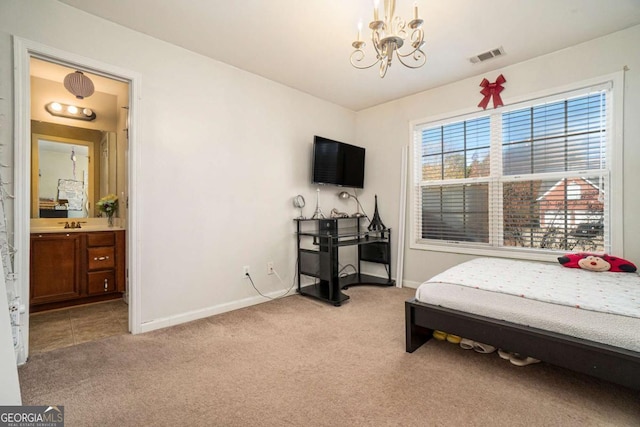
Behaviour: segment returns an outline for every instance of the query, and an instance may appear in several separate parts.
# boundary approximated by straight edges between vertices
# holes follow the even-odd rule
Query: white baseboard
[[[416,289],[424,282],[419,282],[404,280],[402,280],[401,288],[402,287],[404,287]],[[383,279],[387,279],[386,275],[373,274],[368,272],[363,272],[363,273],[376,277]],[[393,280],[398,280],[394,277],[392,277]]]
[[[269,300],[261,296],[257,295],[248,298],[221,304],[171,316],[142,323],[139,331],[142,333],[173,326],[231,311],[247,307],[269,301]],[[404,280],[401,286],[415,289],[422,283]],[[272,298],[276,298],[282,294],[284,290],[280,290],[265,294]],[[293,290],[287,296],[298,294]],[[383,276],[373,275],[374,276],[384,278]]]
[[[217,305],[187,312],[171,316],[142,323],[139,331],[142,333],[173,326],[227,312],[266,302],[270,300],[258,295],[247,298]],[[283,294],[283,290],[279,290],[264,295],[272,298],[276,298]],[[296,295],[296,292],[292,290],[287,296]]]
[[[417,282],[413,281],[403,280],[402,286],[404,287],[416,289],[423,283],[421,282]]]

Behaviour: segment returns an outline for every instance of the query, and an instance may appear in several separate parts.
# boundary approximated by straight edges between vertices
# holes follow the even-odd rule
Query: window
[[[414,236],[413,247],[471,253],[508,250],[526,258],[535,253],[542,254],[551,251],[586,251],[609,252],[611,248],[611,234],[609,225],[610,197],[610,156],[612,151],[611,84],[570,92],[494,110],[414,126],[414,209],[413,216]]]
[[[421,234],[423,238],[440,240],[482,242],[488,243],[488,189],[489,165],[491,140],[489,116],[453,123],[425,129],[421,132],[421,167],[422,181],[428,183],[421,188],[422,208]]]

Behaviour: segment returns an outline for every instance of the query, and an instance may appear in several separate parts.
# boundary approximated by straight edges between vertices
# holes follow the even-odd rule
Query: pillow
[[[605,254],[579,253],[571,253],[558,258],[559,263],[568,268],[580,268],[592,271],[629,272],[633,272],[637,271],[636,265],[622,258],[612,256]]]

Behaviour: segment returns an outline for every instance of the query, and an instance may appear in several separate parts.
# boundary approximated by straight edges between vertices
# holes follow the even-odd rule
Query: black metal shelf
[[[297,229],[298,271],[298,292],[302,295],[313,297],[339,306],[350,297],[341,291],[352,286],[364,285],[391,286],[396,283],[391,279],[390,250],[391,229],[375,230],[367,230],[360,227],[360,218],[356,217],[344,218],[320,219],[309,220],[296,219]],[[357,272],[343,277],[339,277],[338,270],[338,248],[346,246],[358,246],[358,253]],[[362,261],[383,264],[387,267],[387,277],[378,277],[360,273]],[[301,241],[303,237],[313,238],[313,244],[319,249],[315,250],[301,248]],[[301,276],[307,276],[319,279],[313,285],[301,286]],[[302,230],[301,224],[315,221],[315,227],[311,230]],[[341,227],[347,220],[355,221],[355,226]]]
[[[326,302],[330,302],[339,307],[342,303],[350,298],[349,296],[343,293],[338,289],[334,295],[331,291],[330,293],[331,288],[321,282],[311,285],[305,286],[298,289],[298,292],[302,295],[312,297]]]
[[[390,279],[381,277],[358,273],[356,273],[340,278],[340,285],[341,289],[345,290],[352,286],[369,285],[376,285],[391,286],[395,285],[395,281]]]
[[[372,237],[368,236],[363,238],[352,238],[343,240],[335,239],[334,237],[332,244],[335,247],[362,245],[370,244],[378,242],[387,242],[389,238],[383,237]],[[318,237],[313,244],[316,246],[326,246],[326,243],[320,242]]]
[[[335,295],[330,292],[331,288],[325,284],[319,282],[299,288],[299,294],[309,296],[323,301],[330,302],[337,306],[341,305],[345,301],[351,298],[341,291],[353,286],[372,285],[381,286],[393,286],[396,282],[389,279],[363,274],[354,273],[350,275],[339,278],[339,289],[337,289]]]
[[[375,230],[373,231],[356,227],[350,227],[346,228],[340,228],[325,230],[310,230],[300,231],[299,234],[305,236],[309,236],[321,238],[341,238],[352,237],[365,238],[370,237],[383,236],[390,229]]]

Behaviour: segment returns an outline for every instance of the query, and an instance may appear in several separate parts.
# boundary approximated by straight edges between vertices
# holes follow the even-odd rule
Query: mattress
[[[492,290],[482,289],[469,284],[456,284],[449,271],[439,275],[422,284],[416,291],[416,299],[421,302],[527,326],[550,331],[640,352],[640,340],[637,333],[640,328],[640,318],[621,314],[616,314],[528,298],[520,294],[503,293]],[[532,284],[531,277],[521,271],[519,275]],[[593,273],[597,274],[625,275],[631,273]],[[500,260],[509,263],[518,263],[522,261]],[[551,267],[556,265],[540,263]],[[589,285],[583,281],[582,285]],[[560,271],[565,269],[561,266]]]

